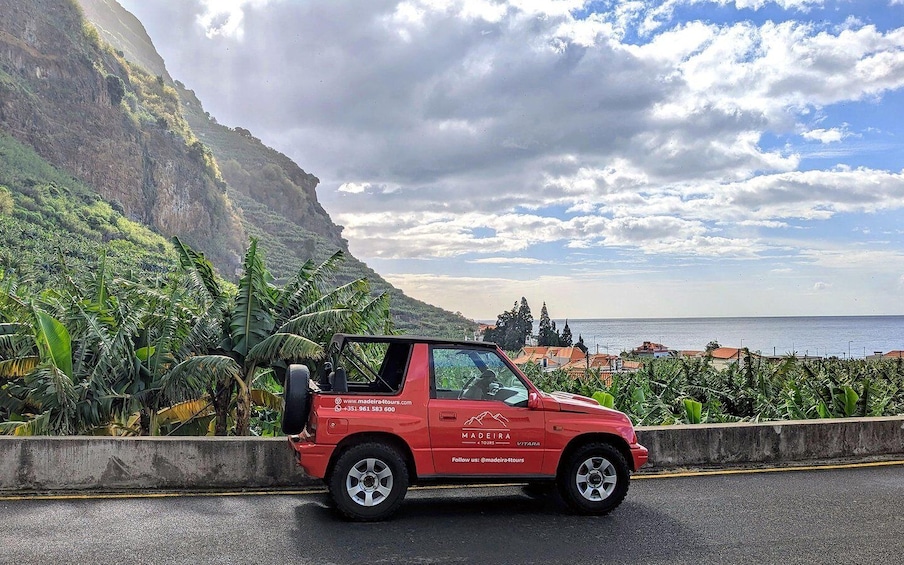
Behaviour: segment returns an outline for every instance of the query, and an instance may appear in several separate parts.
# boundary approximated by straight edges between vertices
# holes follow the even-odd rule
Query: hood
[[[622,416],[621,412],[601,406],[596,400],[585,396],[557,391],[547,395],[559,404],[559,410],[565,412],[588,413],[617,415]]]

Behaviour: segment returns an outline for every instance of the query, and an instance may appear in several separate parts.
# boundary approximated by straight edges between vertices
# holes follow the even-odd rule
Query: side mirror
[[[542,404],[539,395],[535,392],[531,391],[528,396],[528,409],[538,409],[542,408]]]

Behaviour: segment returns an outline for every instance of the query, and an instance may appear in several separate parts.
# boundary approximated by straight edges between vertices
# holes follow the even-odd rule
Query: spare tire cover
[[[309,385],[310,373],[306,366],[298,364],[291,364],[287,370],[284,391],[284,408],[282,424],[282,431],[287,434],[293,435],[301,432],[307,420],[311,401]]]

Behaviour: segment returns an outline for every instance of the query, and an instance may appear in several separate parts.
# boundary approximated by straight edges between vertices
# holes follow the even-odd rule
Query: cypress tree
[[[567,318],[561,335],[560,345],[564,347],[569,347],[573,345],[573,337],[570,329],[568,325]]]

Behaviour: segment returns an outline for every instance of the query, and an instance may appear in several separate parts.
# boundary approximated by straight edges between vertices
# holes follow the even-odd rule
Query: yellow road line
[[[644,479],[657,479],[691,477],[747,474],[773,473],[778,472],[811,471],[848,469],[904,465],[904,460],[896,460],[894,461],[881,461],[857,463],[833,464],[800,466],[734,469],[729,469],[702,471],[672,472],[667,472],[652,474],[633,475],[631,480]]]
[[[268,496],[277,495],[300,495],[323,494],[327,492],[325,487],[293,490],[277,490],[212,492],[173,492],[127,493],[45,494],[0,495],[0,502],[9,501],[41,500],[46,501],[125,499],[140,499],[202,497]],[[904,460],[855,463],[779,467],[673,472],[633,475],[631,480],[661,479],[695,477],[786,472],[832,470],[893,466],[904,466]],[[498,483],[496,484],[465,484],[414,486],[409,490],[442,490],[466,488],[493,488],[519,486],[524,483]]]

